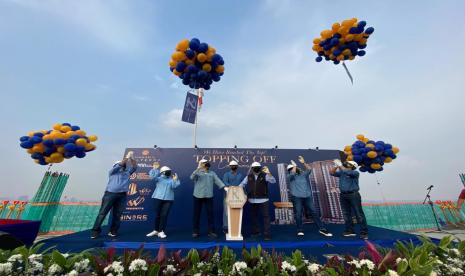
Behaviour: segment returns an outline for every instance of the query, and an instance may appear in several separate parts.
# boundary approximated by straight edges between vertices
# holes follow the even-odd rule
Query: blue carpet
[[[90,231],[84,231],[45,240],[46,247],[53,246],[64,252],[76,252],[92,248],[106,248],[113,247],[119,250],[130,249],[136,249],[143,245],[145,249],[155,253],[162,244],[170,251],[180,250],[185,253],[192,248],[201,249],[213,249],[218,246],[226,246],[235,250],[238,254],[244,248],[256,247],[259,243],[264,248],[270,251],[274,249],[279,252],[288,253],[298,249],[308,256],[312,256],[320,261],[324,259],[326,254],[348,254],[357,255],[365,246],[365,242],[357,237],[346,238],[342,236],[344,225],[328,224],[328,230],[333,233],[334,237],[325,237],[319,234],[316,227],[311,224],[305,226],[305,237],[296,237],[295,227],[289,226],[272,226],[272,241],[263,241],[261,237],[257,238],[249,238],[246,232],[244,241],[226,241],[222,232],[217,239],[209,239],[204,232],[198,239],[192,239],[190,231],[169,229],[165,232],[169,237],[163,240],[155,237],[149,238],[145,236],[151,229],[143,227],[137,228],[121,228],[118,237],[114,238],[109,237],[105,228],[100,237],[94,240],[90,239]],[[369,226],[369,240],[382,247],[392,247],[396,241],[411,241],[415,243],[420,242],[417,236],[402,232]]]

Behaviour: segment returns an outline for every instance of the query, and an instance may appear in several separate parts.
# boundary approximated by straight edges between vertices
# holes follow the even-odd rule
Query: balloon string
[[[376,181],[380,191],[382,198],[384,203],[386,203],[386,199],[384,193],[382,189],[381,184],[378,178],[377,174],[375,174]]]
[[[353,78],[348,69],[345,63],[343,61],[342,64],[347,74],[351,81],[351,82],[353,86]]]

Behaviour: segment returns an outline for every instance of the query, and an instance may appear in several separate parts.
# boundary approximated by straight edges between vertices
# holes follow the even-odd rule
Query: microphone
[[[432,185],[428,187],[427,190],[431,190],[434,186]]]

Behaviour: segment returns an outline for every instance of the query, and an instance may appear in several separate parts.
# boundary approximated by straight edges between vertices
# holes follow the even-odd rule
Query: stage
[[[169,236],[165,239],[144,236],[153,229],[140,227],[136,228],[122,227],[118,237],[114,238],[108,237],[106,227],[98,239],[91,239],[89,230],[44,240],[45,247],[54,246],[62,252],[77,252],[92,248],[116,248],[117,250],[136,249],[143,245],[146,250],[156,252],[162,244],[169,251],[181,250],[185,255],[192,247],[200,250],[226,246],[236,251],[236,254],[240,254],[241,249],[255,247],[260,244],[266,250],[288,253],[298,249],[308,256],[312,256],[316,259],[321,260],[325,259],[325,255],[332,254],[348,254],[357,255],[366,245],[364,241],[357,237],[342,237],[344,226],[339,224],[331,224],[326,228],[333,233],[333,237],[325,237],[319,234],[314,224],[307,224],[305,228],[305,237],[296,237],[295,227],[272,225],[272,241],[263,241],[262,237],[252,238],[245,234],[245,241],[226,241],[222,232],[216,239],[210,239],[204,232],[198,239],[193,239],[189,230],[178,231],[169,228],[165,233]],[[402,232],[369,226],[369,240],[379,246],[384,247],[392,247],[396,241],[411,241],[416,244],[421,242],[417,236]]]

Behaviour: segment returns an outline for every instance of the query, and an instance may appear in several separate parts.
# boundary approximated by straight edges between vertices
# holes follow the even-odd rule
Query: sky
[[[465,30],[465,1],[289,1],[283,0],[249,1],[244,0],[230,1],[53,1],[1,0],[0,8],[0,126],[3,131],[0,147],[0,197],[33,196],[46,168],[35,164],[19,145],[18,138],[31,130],[49,128],[56,122],[69,122],[79,125],[89,133],[98,135],[97,149],[82,160],[71,159],[53,168],[71,175],[65,191],[65,196],[98,201],[107,181],[107,171],[114,161],[120,159],[126,147],[192,147],[192,126],[179,121],[187,88],[169,71],[168,62],[177,42],[182,39],[195,37],[213,45],[225,59],[225,76],[206,93],[199,119],[198,146],[203,147],[260,147],[341,149],[352,142],[357,134],[364,134],[372,139],[388,141],[400,148],[399,157],[377,176],[364,174],[360,178],[362,197],[367,200],[423,200],[426,187],[434,184],[433,199],[456,199],[463,186],[458,175],[465,172],[464,140],[465,66]],[[355,80],[352,86],[343,68],[326,62],[315,63],[312,40],[333,24],[353,17],[366,21],[376,29],[368,41],[367,54],[347,64]]]

